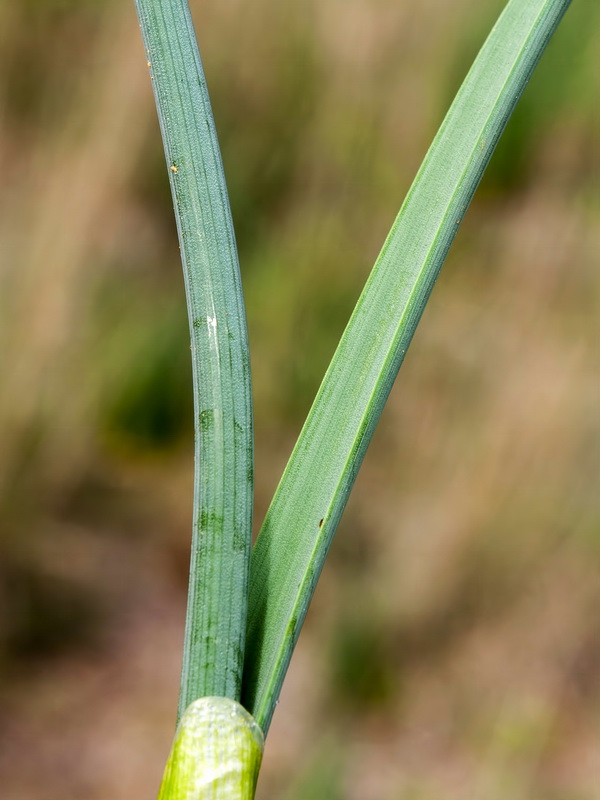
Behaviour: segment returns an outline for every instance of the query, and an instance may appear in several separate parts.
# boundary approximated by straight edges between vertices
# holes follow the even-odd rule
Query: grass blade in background
[[[320,388],[265,519],[252,555],[246,666],[242,700],[266,734],[287,667],[334,532],[383,407],[446,254],[498,140],[538,60],[571,0],[511,0],[487,39],[447,115],[419,171],[373,269]]]
[[[179,715],[199,696],[218,695],[239,699],[244,647],[247,604],[247,579],[252,517],[253,453],[251,390],[246,325],[235,240],[221,159],[202,65],[186,0],[136,0],[156,101],[171,184],[184,271],[191,336],[195,411],[195,477],[192,551]]]

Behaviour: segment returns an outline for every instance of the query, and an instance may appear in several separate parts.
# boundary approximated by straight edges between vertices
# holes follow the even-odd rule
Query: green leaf
[[[246,325],[234,233],[219,148],[202,65],[186,0],[136,0],[158,111],[175,210],[185,281],[191,337],[195,414],[195,480],[191,566],[179,714],[198,697],[217,694],[239,700],[246,625],[248,566],[251,536],[253,470],[252,402]]]
[[[442,264],[496,144],[536,64],[567,7],[570,0],[511,0],[488,37],[440,128],[399,213],[343,335],[276,492],[253,551],[251,566],[247,654],[242,700],[266,733],[287,667],[334,532],[382,410]]]

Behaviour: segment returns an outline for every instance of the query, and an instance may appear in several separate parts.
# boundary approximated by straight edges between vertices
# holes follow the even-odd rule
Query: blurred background
[[[600,261],[600,6],[592,0],[576,0],[555,37],[507,130],[442,272],[365,462],[310,611],[270,733],[258,793],[259,800],[591,800],[600,799]],[[0,0],[0,363],[0,783],[5,800],[142,800],[155,796],[173,732],[180,664],[191,522],[192,456],[190,361],[182,278],[162,147],[132,0]],[[256,407],[256,521],[258,526],[348,315],[443,114],[502,5],[501,0],[306,0],[302,2],[207,0],[193,4],[231,195],[247,302]]]

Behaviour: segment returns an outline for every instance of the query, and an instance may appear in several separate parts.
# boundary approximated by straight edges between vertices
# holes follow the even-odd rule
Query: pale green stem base
[[[262,731],[251,716],[239,703],[225,697],[204,697],[192,703],[181,718],[158,796],[158,800],[253,800],[258,772],[261,764],[264,742]]]

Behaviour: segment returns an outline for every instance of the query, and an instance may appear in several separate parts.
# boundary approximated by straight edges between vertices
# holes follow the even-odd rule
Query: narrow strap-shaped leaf
[[[162,133],[175,210],[185,281],[191,336],[195,414],[195,480],[191,566],[179,714],[197,697],[216,694],[239,700],[247,608],[247,579],[252,517],[253,454],[251,391],[246,325],[235,241],[223,170],[207,89],[187,0],[136,0]]]
[[[261,730],[247,711],[237,702],[225,697],[204,697],[190,704],[180,721],[157,800],[252,800],[262,757],[264,742]]]
[[[442,124],[399,213],[343,335],[279,485],[254,548],[251,565],[247,665],[244,675],[243,702],[266,733],[287,667],[334,532],[372,434],[446,254],[503,129],[540,56],[568,6],[570,0],[511,0],[492,30]]]

